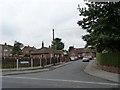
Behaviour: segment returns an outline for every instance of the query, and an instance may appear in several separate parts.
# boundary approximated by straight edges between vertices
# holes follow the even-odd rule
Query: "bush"
[[[102,65],[111,66],[120,67],[120,53],[97,53],[97,61],[100,62],[98,63]]]

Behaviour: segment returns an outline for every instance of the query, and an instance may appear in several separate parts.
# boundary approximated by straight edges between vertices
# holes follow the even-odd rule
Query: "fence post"
[[[51,56],[50,58],[50,65],[51,63]]]
[[[40,68],[42,66],[41,63],[41,58],[39,58],[40,60]]]
[[[57,56],[56,60],[57,58],[56,63],[58,63],[58,57]]]
[[[46,66],[48,61],[46,57],[45,59],[45,64]]]
[[[33,59],[31,59],[31,68],[33,68]]]
[[[19,64],[18,66],[19,62],[17,58],[17,64],[16,62],[17,66],[17,71],[19,66]]]

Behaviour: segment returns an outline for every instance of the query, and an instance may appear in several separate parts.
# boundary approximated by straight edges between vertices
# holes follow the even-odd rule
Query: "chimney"
[[[7,45],[6,41],[4,45]]]
[[[49,47],[50,49],[50,44]]]
[[[42,48],[44,48],[44,42],[42,40]]]

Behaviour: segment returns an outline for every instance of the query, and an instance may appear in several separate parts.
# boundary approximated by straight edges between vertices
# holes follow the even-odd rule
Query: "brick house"
[[[7,43],[3,44],[0,44],[0,57],[11,57],[12,56],[12,52],[13,46],[11,45],[7,45]]]
[[[56,57],[61,56],[63,56],[63,52],[60,50],[55,50],[49,47],[50,48],[46,47],[42,47],[44,48],[37,49],[36,51],[32,51],[31,53],[31,57],[36,58],[41,58],[43,54],[44,59],[45,58],[48,58],[53,57],[54,54]]]
[[[36,51],[36,48],[35,47],[31,47],[28,45],[29,46],[25,46],[22,50],[23,55],[31,55],[29,54],[33,51]]]
[[[31,53],[31,57],[34,58],[41,58],[43,54],[44,59],[45,58],[51,57],[49,56],[53,54],[53,50],[50,48],[44,47],[42,48],[35,50],[37,51],[32,51]]]
[[[84,49],[85,48],[75,48],[69,52],[69,56],[77,56],[79,58],[83,57]]]
[[[54,57],[55,58],[61,58],[61,61],[64,61],[64,57],[63,52],[62,50],[55,50],[49,46],[50,47],[44,47],[44,43],[42,41],[42,47],[41,48],[36,50],[37,51],[32,51],[31,53],[31,57],[34,58],[42,58],[42,55],[45,59],[49,59]]]
[[[93,50],[89,48],[85,48],[84,51],[84,55],[87,56],[92,56],[93,58],[96,57],[96,52]]]

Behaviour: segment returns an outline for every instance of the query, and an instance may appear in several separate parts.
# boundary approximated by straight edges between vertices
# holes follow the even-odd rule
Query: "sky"
[[[61,38],[63,43],[65,44],[65,49],[67,49],[70,47],[68,46],[73,46],[77,48],[82,48],[85,46],[86,42],[82,40],[82,35],[86,35],[86,31],[84,30],[77,24],[78,20],[82,19],[83,18],[79,16],[79,11],[77,10],[78,6],[79,3],[81,7],[85,7],[85,3],[84,0],[1,0],[0,3],[0,12],[2,13],[2,17],[0,17],[0,26],[1,30],[0,35],[0,44],[4,44],[5,42],[8,44],[13,45],[15,40],[16,40],[22,43],[26,46],[29,45],[29,46],[33,46],[37,48],[41,48],[42,45],[41,44],[43,40],[45,45],[47,48],[50,44],[51,46],[52,36],[52,31],[53,27],[55,31],[55,38]]]

